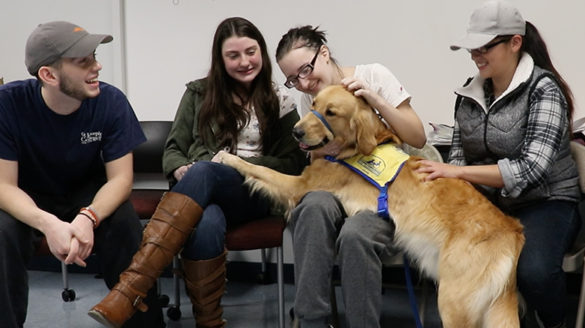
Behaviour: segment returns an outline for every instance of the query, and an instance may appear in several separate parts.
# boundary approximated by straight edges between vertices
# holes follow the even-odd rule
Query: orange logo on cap
[[[83,28],[79,27],[75,27],[73,31],[74,32],[78,32],[83,31]]]

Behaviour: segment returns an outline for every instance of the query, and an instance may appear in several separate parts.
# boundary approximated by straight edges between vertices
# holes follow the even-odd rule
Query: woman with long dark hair
[[[258,29],[246,19],[234,17],[220,23],[214,36],[211,67],[206,78],[188,83],[177,112],[173,126],[167,140],[163,161],[163,169],[174,185],[170,192],[166,193],[145,230],[142,246],[128,269],[121,275],[120,282],[104,300],[90,311],[91,316],[108,325],[120,326],[133,313],[140,308],[142,295],[181,249],[183,272],[197,327],[223,327],[221,297],[224,293],[226,253],[224,247],[226,225],[262,218],[273,210],[268,199],[257,194],[251,195],[241,175],[234,169],[217,162],[215,156],[221,150],[225,150],[255,164],[263,165],[287,174],[299,174],[306,160],[292,136],[292,128],[299,118],[295,103],[284,88],[276,86],[272,81],[272,70],[264,39]]]

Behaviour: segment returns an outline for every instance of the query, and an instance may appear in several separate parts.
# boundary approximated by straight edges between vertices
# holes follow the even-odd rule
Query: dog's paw
[[[223,150],[221,150],[215,155],[213,159],[217,162],[219,163],[226,164],[226,163],[229,159],[228,158],[231,154]]]
[[[215,160],[219,163],[221,163],[230,166],[234,167],[239,159],[237,156],[223,150],[221,150],[215,155],[214,160]]]

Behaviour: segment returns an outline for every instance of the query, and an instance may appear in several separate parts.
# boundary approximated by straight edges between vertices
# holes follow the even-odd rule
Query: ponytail
[[[566,81],[562,77],[553,65],[548,52],[547,46],[536,27],[530,22],[526,21],[526,32],[523,40],[522,49],[533,58],[535,65],[552,72],[556,79],[567,102],[568,108],[568,118],[570,131],[568,132],[572,133],[572,122],[574,111],[574,104],[573,95]]]

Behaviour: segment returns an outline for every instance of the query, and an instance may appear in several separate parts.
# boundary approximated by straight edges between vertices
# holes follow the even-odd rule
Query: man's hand
[[[79,227],[67,222],[62,221],[56,217],[53,216],[51,219],[47,220],[42,230],[47,240],[47,243],[52,254],[61,261],[67,264],[75,263],[81,266],[85,267],[85,263],[79,255],[80,243],[85,245],[90,242],[90,241],[86,239],[80,242],[79,238],[84,238],[84,234]],[[91,234],[91,243],[93,244],[93,231]],[[89,220],[85,220],[92,226],[92,224]]]
[[[93,222],[85,216],[78,214],[71,224],[80,233],[75,235],[77,237],[72,239],[70,251],[65,261],[68,264],[73,262],[81,266],[85,266],[84,260],[90,255],[93,248],[94,240],[94,229]]]

